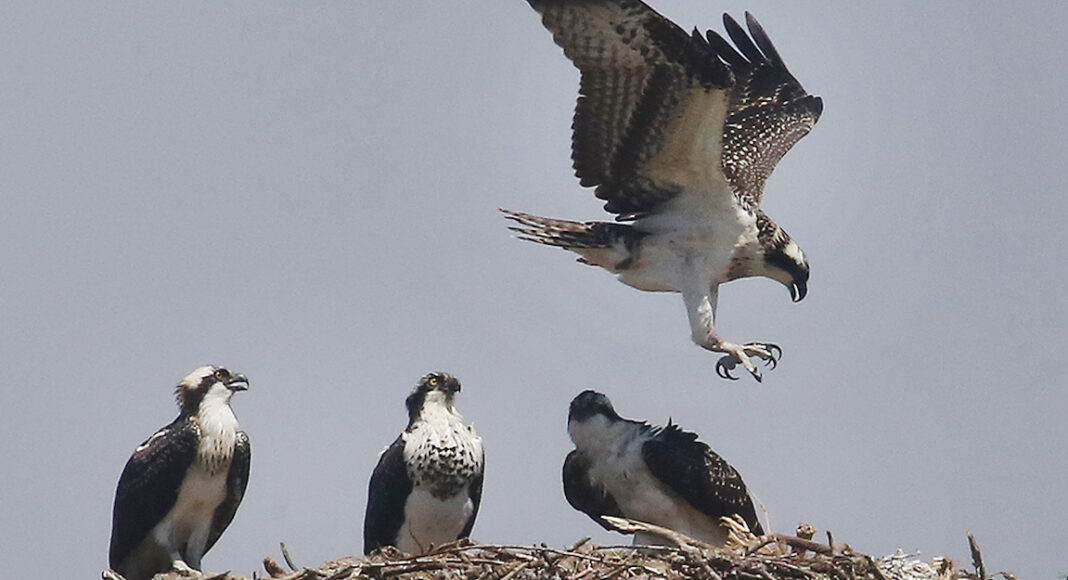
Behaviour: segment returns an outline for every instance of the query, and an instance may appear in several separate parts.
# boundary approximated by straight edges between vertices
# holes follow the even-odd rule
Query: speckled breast
[[[457,495],[481,470],[481,459],[476,441],[470,436],[464,437],[454,433],[435,433],[433,429],[424,428],[408,434],[404,453],[411,458],[408,462],[408,474],[416,487],[428,488],[434,496],[443,499]]]

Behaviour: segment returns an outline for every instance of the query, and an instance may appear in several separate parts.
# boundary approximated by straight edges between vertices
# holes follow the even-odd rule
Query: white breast
[[[231,393],[219,384],[213,387],[205,396],[197,415],[196,420],[200,435],[200,442],[198,448],[197,461],[210,473],[228,470],[239,428],[238,422],[229,404]]]
[[[737,247],[746,243],[755,233],[755,220],[749,213],[734,205],[726,207],[708,205],[698,196],[683,194],[668,203],[661,212],[637,220],[633,227],[650,234],[643,239],[637,260],[618,276],[621,282],[641,290],[650,291],[683,291],[687,280],[696,271],[701,279],[714,286],[726,281],[732,257]]]
[[[212,474],[199,465],[195,465],[189,472],[183,484],[176,503],[168,518],[174,546],[188,545],[186,552],[187,558],[194,561],[186,561],[192,566],[199,566],[199,560],[205,552],[207,539],[210,534],[211,525],[215,512],[226,497],[226,472]]]
[[[409,496],[405,505],[405,522],[398,534],[397,547],[407,553],[423,553],[433,545],[439,545],[456,540],[474,512],[474,506],[469,496],[468,485],[463,488],[461,492],[445,500],[438,499],[425,488],[415,488]]]

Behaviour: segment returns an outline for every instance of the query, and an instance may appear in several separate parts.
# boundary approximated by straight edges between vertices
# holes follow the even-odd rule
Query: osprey
[[[233,519],[247,486],[250,461],[249,438],[240,428],[230,405],[232,394],[248,389],[248,378],[219,366],[203,366],[196,369],[178,383],[176,391],[180,414],[174,421],[159,430],[137,447],[121,474],[116,491],[109,556],[111,568],[128,580],[147,580],[157,573],[175,569],[185,571],[201,569],[201,558],[216,542]]]
[[[620,417],[606,395],[587,389],[572,400],[569,411],[568,432],[576,448],[566,456],[563,468],[563,483],[566,500],[576,509],[585,513],[605,529],[614,530],[601,516],[623,517],[669,528],[712,545],[722,546],[728,536],[720,518],[738,514],[756,536],[764,534],[747,490],[738,472],[692,433],[684,431],[670,422],[664,428]],[[640,533],[635,536],[635,544],[657,543],[656,539]]]
[[[822,110],[821,98],[807,94],[790,72],[760,24],[747,12],[748,35],[736,21],[724,14],[724,24],[734,46],[713,31],[689,34],[639,0],[528,0],[581,74],[578,101],[573,119],[572,160],[581,186],[592,187],[618,222],[580,222],[552,219],[503,210],[523,239],[570,250],[580,255],[579,261],[609,270],[627,285],[645,291],[681,292],[695,344],[724,355],[715,366],[720,377],[734,379],[731,371],[740,363],[758,382],[762,378],[751,357],[774,366],[782,351],[776,344],[753,342],[742,345],[724,340],[714,327],[719,285],[742,277],[765,276],[786,285],[794,302],[806,297],[809,265],[799,246],[760,209],[764,183],[781,157],[813,127]]]
[[[423,553],[433,546],[470,536],[480,504],[484,469],[484,453],[481,439],[471,426],[466,426],[453,404],[455,396],[461,389],[459,381],[451,375],[438,372],[425,375],[406,399],[409,420],[407,427],[393,443],[383,451],[371,476],[364,525],[364,554],[389,544],[406,553]]]

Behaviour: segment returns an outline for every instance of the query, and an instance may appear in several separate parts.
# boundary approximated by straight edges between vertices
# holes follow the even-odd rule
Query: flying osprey
[[[573,399],[569,407],[568,432],[577,449],[568,454],[563,467],[564,496],[574,508],[585,513],[605,529],[614,530],[601,516],[623,517],[669,528],[712,545],[723,546],[728,532],[719,518],[738,514],[754,534],[761,535],[763,531],[746,488],[738,472],[692,433],[684,431],[669,422],[665,428],[619,417],[607,396],[595,391],[586,390]],[[635,544],[658,543],[657,539],[640,533],[635,536]]]
[[[364,553],[369,554],[382,546],[391,545],[406,553],[423,553],[431,547],[470,536],[479,507],[483,483],[484,455],[482,441],[471,426],[465,426],[462,417],[453,406],[455,395],[462,389],[459,381],[447,373],[430,373],[422,378],[406,400],[409,419],[408,426],[381,455],[371,477],[364,524]]]
[[[174,421],[156,432],[138,447],[128,461],[119,480],[115,498],[109,558],[111,568],[128,580],[147,580],[157,573],[175,569],[186,571],[200,569],[202,557],[216,542],[233,519],[247,486],[250,461],[249,438],[240,428],[230,405],[232,394],[248,389],[247,377],[218,366],[201,366],[180,381],[175,390],[181,413]]]
[[[502,209],[521,238],[577,252],[580,262],[604,268],[638,290],[682,292],[695,344],[724,355],[715,366],[720,377],[734,379],[731,372],[739,363],[759,381],[762,377],[750,357],[755,357],[774,367],[782,349],[771,343],[736,344],[722,338],[714,327],[719,284],[743,277],[764,276],[786,285],[794,302],[806,297],[809,265],[799,246],[760,209],[764,183],[781,157],[810,130],[822,112],[822,99],[808,94],[790,72],[758,21],[746,13],[749,36],[734,19],[724,14],[724,25],[736,49],[715,32],[689,34],[639,0],[528,0],[581,74],[578,100],[573,121],[572,158],[581,186],[596,186],[595,195],[606,201],[605,210],[632,224],[556,220]]]

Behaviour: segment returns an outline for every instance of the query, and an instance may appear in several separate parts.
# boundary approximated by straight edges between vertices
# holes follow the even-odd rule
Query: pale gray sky
[[[755,13],[804,87],[825,99],[825,113],[813,132],[788,155],[768,184],[765,208],[804,248],[813,266],[809,297],[795,306],[781,286],[765,279],[736,282],[720,290],[721,330],[735,340],[767,340],[783,345],[784,359],[762,384],[718,380],[714,356],[691,344],[680,298],[640,293],[562,252],[511,239],[495,207],[580,219],[601,218],[600,203],[571,176],[568,142],[577,75],[524,1],[474,2],[8,3],[0,20],[0,363],[5,379],[0,431],[0,562],[11,577],[31,577],[45,559],[89,578],[105,567],[114,484],[133,447],[176,415],[172,385],[199,364],[220,363],[248,374],[252,385],[233,405],[254,446],[251,484],[236,521],[204,562],[209,569],[248,574],[284,540],[301,565],[359,552],[367,480],[378,453],[406,423],[402,399],[421,374],[438,369],[455,373],[465,385],[458,406],[486,439],[488,470],[477,540],[565,545],[590,534],[599,542],[620,542],[564,503],[559,479],[568,401],[584,387],[605,391],[623,415],[663,423],[669,417],[699,434],[739,469],[783,532],[804,520],[873,555],[902,549],[967,561],[965,531],[975,532],[990,568],[1048,580],[1068,571],[1068,428],[1064,365],[1068,272],[1064,263],[1068,4],[1061,2],[894,4],[659,0],[653,5],[684,27],[721,28],[720,13]]]

